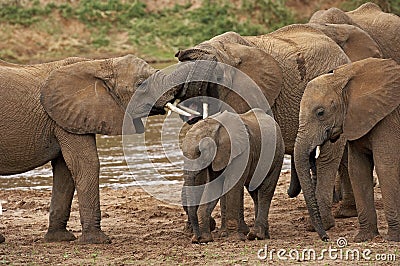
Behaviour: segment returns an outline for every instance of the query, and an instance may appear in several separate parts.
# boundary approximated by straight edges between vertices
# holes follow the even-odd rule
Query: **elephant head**
[[[310,26],[321,31],[326,35],[333,40],[339,45],[349,58],[352,62],[364,59],[369,57],[382,58],[382,54],[378,45],[365,31],[355,26],[351,25],[343,24],[309,23]]]
[[[315,152],[317,147],[323,145],[328,141],[335,142],[342,133],[346,140],[351,141],[360,138],[370,131],[379,121],[400,105],[400,67],[395,61],[381,59],[369,58],[339,67],[331,73],[320,76],[309,82],[303,95],[300,106],[299,123],[299,128],[295,144],[295,164],[311,218],[315,226],[320,222],[319,212],[311,182],[310,173],[310,164],[315,163]]]
[[[377,43],[384,58],[391,58],[400,64],[400,42],[399,38],[400,34],[400,19],[398,15],[383,12],[379,6],[373,3],[367,2],[351,12],[345,12],[336,8],[331,8],[327,10],[320,10],[313,14],[309,22],[312,23],[323,24],[327,23],[338,24],[347,24],[355,26],[363,30]]]
[[[157,71],[143,60],[132,55],[127,55],[122,57],[98,60],[87,60],[64,66],[52,72],[44,83],[41,88],[41,102],[45,110],[52,119],[61,127],[70,132],[77,134],[102,134],[115,135],[122,134],[123,123],[125,111],[132,96],[140,85],[150,76]],[[143,125],[140,119],[136,117],[133,121],[136,133],[143,132]]]
[[[146,104],[150,102],[155,102],[153,109],[163,109],[164,105],[177,99],[181,101],[198,96],[207,96],[217,98],[231,105],[235,111],[242,113],[249,110],[252,107],[257,107],[265,109],[260,102],[260,98],[266,99],[271,107],[281,91],[267,88],[282,88],[282,74],[278,63],[269,55],[260,49],[253,47],[242,37],[238,34],[233,32],[227,32],[202,43],[191,48],[177,52],[176,56],[181,62],[176,69],[169,76],[164,82],[170,89],[156,99],[153,95],[154,88],[148,86],[138,98],[138,107],[133,109],[147,111],[152,108]],[[251,96],[251,92],[245,95],[254,99],[246,99],[246,101],[230,90],[231,87],[240,88],[244,90],[250,90],[249,86],[260,87],[262,94]],[[204,113],[203,104],[195,101],[190,103],[194,109],[200,113]],[[210,106],[210,115],[221,110],[220,106]],[[252,106],[245,102],[250,101]]]

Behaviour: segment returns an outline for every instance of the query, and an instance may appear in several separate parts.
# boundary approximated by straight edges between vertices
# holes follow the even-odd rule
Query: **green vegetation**
[[[378,5],[382,8],[383,11],[393,13],[399,15],[400,15],[400,1],[398,0],[347,0],[342,3],[341,7],[345,10],[353,10],[363,4],[368,2],[372,2]]]
[[[192,7],[192,1],[187,0],[187,4],[171,6],[167,8],[148,11],[144,2],[139,0],[106,0],[52,1],[0,0],[0,20],[3,30],[0,30],[0,58],[13,61],[31,61],[33,57],[38,57],[32,61],[43,61],[49,58],[95,54],[99,56],[105,54],[134,53],[147,59],[163,60],[172,59],[172,55],[179,49],[188,47],[227,31],[235,31],[243,35],[264,34],[286,25],[298,22],[305,22],[296,17],[286,5],[286,0],[243,0],[239,1],[217,0],[203,0],[200,6]],[[396,0],[372,0],[388,11],[400,14],[400,2]],[[346,10],[353,9],[368,0],[345,0],[340,7]],[[25,39],[32,40],[18,36],[18,41],[14,40],[15,36],[13,31],[22,32],[27,31],[30,35],[39,35],[29,43],[23,43]]]

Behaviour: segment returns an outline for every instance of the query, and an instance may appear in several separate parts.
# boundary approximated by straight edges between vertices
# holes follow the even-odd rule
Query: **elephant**
[[[373,40],[377,43],[384,58],[391,58],[400,64],[400,17],[394,14],[383,12],[379,6],[373,3],[367,2],[351,12],[345,12],[337,8],[331,8],[327,10],[320,10],[313,14],[309,21],[310,23],[323,24],[327,23],[340,24],[349,24],[358,27],[368,33]]]
[[[300,101],[306,85],[310,80],[339,66],[350,62],[349,58],[337,43],[322,32],[311,25],[296,24],[287,26],[268,34],[259,36],[242,36],[234,32],[228,32],[201,43],[191,48],[179,51],[176,55],[181,62],[194,62],[192,70],[186,73],[202,73],[206,76],[209,71],[202,65],[197,66],[196,62],[207,60],[211,62],[220,62],[236,68],[249,76],[259,87],[271,107],[273,115],[280,127],[285,144],[285,154],[293,155],[298,126],[298,115],[300,107]],[[261,107],[256,105],[250,106],[225,86],[221,86],[216,83],[206,82],[187,82],[183,85],[174,87],[162,96],[156,99],[152,96],[155,89],[150,87],[138,92],[138,99],[133,112],[140,115],[151,109],[162,109],[166,103],[170,103],[178,99],[183,101],[192,97],[205,95],[217,98],[231,106],[238,113],[244,113],[252,108]],[[323,224],[316,227],[328,229],[335,225],[331,210],[335,177],[345,146],[345,141],[340,141],[334,144],[328,144],[321,148],[321,155],[318,160],[316,172],[319,177],[316,186],[317,202],[310,203],[320,206]],[[216,80],[221,79],[226,80],[225,84],[241,87],[246,82],[227,71],[221,71],[215,70],[210,73],[218,76]],[[291,185],[288,193],[295,197],[300,191],[295,191],[300,185]],[[292,160],[292,180],[298,180]],[[372,54],[366,54],[365,58],[377,55],[377,51],[371,48]],[[202,105],[197,103],[197,110],[202,111]],[[147,104],[156,102],[153,108]],[[342,43],[352,38],[343,38]],[[312,187],[304,188],[311,191]],[[215,112],[222,110],[215,108]],[[244,95],[251,97],[250,93]]]
[[[18,174],[33,169],[50,161],[53,173],[53,181],[48,230],[44,238],[47,242],[76,240],[74,235],[65,228],[69,219],[73,196],[76,188],[79,202],[80,219],[82,227],[82,235],[77,239],[77,243],[110,243],[110,239],[101,229],[100,222],[101,218],[99,194],[99,162],[96,146],[95,134],[117,135],[122,133],[125,110],[132,95],[144,80],[156,71],[143,60],[133,55],[105,59],[91,60],[83,58],[67,58],[63,60],[33,65],[21,65],[0,61],[0,91],[1,95],[0,114],[1,119],[0,132],[2,139],[0,143],[0,175]],[[139,133],[143,131],[143,125],[139,117],[134,122],[135,128],[131,128],[131,133]]]
[[[373,168],[375,167],[380,185],[385,213],[388,224],[388,240],[400,242],[400,169],[400,156],[398,152],[400,147],[400,66],[393,59],[381,59],[369,58],[341,66],[331,73],[320,76],[309,82],[304,93],[301,101],[299,118],[300,122],[295,148],[295,163],[301,182],[306,182],[310,179],[309,169],[310,161],[314,160],[311,155],[318,145],[322,145],[326,142],[337,140],[342,134],[348,142],[349,175],[357,206],[359,226],[359,231],[353,240],[357,242],[369,241],[379,234],[377,226],[377,217],[374,203],[373,184]],[[312,214],[316,214],[318,210],[314,209]],[[309,195],[310,199],[315,196]]]
[[[243,185],[247,188],[254,202],[255,210],[255,224],[246,237],[251,240],[269,238],[268,213],[271,202],[280,173],[283,161],[284,151],[284,146],[279,127],[272,117],[261,109],[255,108],[243,114],[238,114],[226,111],[207,118],[196,123],[186,134],[182,143],[182,150],[185,157],[184,185],[182,191],[183,204],[193,228],[193,234],[192,242],[197,243],[213,241],[210,226],[211,213],[221,196],[224,203],[225,220],[226,228],[222,228],[225,235],[232,236],[232,235],[244,241],[245,237],[240,227],[243,208]],[[198,209],[199,204],[205,205],[207,207]],[[209,181],[208,186],[202,187]],[[194,191],[192,186],[196,186]]]

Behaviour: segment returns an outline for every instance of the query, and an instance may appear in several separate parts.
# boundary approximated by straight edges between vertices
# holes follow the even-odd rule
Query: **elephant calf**
[[[192,241],[193,243],[213,241],[210,228],[211,220],[211,213],[221,197],[222,223],[222,229],[227,235],[231,235],[243,240],[245,239],[243,227],[243,185],[247,188],[254,202],[255,208],[255,224],[246,237],[251,240],[269,238],[268,214],[270,205],[279,176],[283,161],[284,147],[283,141],[279,127],[273,118],[260,109],[253,109],[243,114],[239,115],[227,111],[210,117],[195,124],[187,133],[182,143],[182,149],[185,156],[184,185],[182,192],[182,199],[184,208],[188,215],[194,234]]]

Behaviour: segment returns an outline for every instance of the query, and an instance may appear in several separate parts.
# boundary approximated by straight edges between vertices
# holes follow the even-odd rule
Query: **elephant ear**
[[[340,68],[334,71],[334,75],[339,75],[343,76],[350,75],[349,80],[343,89],[344,97],[347,101],[347,112],[344,120],[343,131],[347,140],[355,140],[365,135],[381,120],[395,109],[399,107],[400,101],[400,66],[394,61],[390,59],[380,59],[371,58],[359,61]]]
[[[217,130],[215,137],[217,145],[217,151],[213,161],[212,162],[212,169],[215,171],[220,171],[228,166],[231,162],[233,160],[244,152],[249,148],[249,135],[244,124],[239,115],[231,112],[224,111],[223,113],[212,118],[216,120],[220,123],[220,127]]]
[[[352,62],[364,59],[369,57],[382,58],[382,54],[377,43],[363,30],[357,27],[352,25],[340,24],[319,24],[309,23],[310,26],[321,31],[326,35],[337,43],[342,49],[350,59]]]
[[[229,61],[223,63],[230,63],[230,65],[240,70],[253,80],[259,87],[266,98],[270,106],[273,106],[283,87],[283,75],[280,67],[276,60],[272,56],[258,48],[235,43],[224,43],[223,48],[225,53],[229,59]],[[250,85],[245,75],[238,75],[236,74],[232,76],[232,85],[236,88],[247,90]],[[247,97],[251,97],[253,95],[246,95]],[[260,106],[251,106],[254,107],[262,107]]]
[[[110,93],[106,83],[112,79],[113,74],[110,67],[104,66],[111,64],[110,59],[105,60],[93,60],[75,63],[61,68],[52,72],[44,84],[41,89],[41,102],[48,115],[62,128],[72,133],[79,134],[87,134],[91,133],[100,134],[117,135],[122,133],[122,128],[124,115],[124,111],[120,105],[116,102]]]

